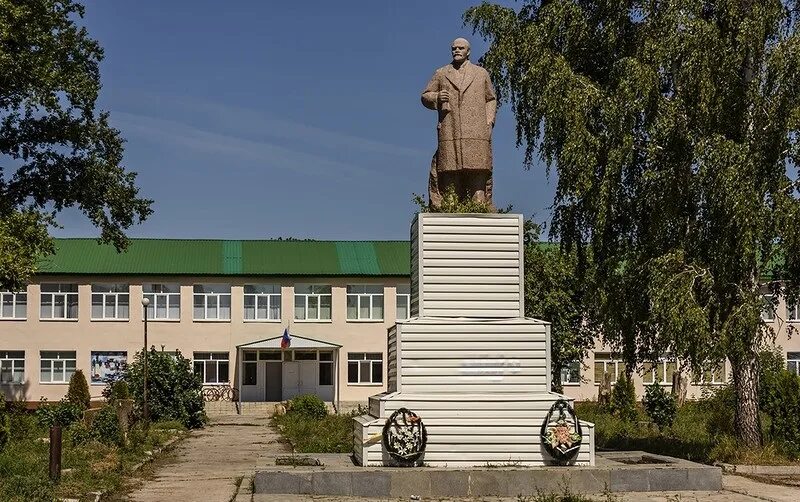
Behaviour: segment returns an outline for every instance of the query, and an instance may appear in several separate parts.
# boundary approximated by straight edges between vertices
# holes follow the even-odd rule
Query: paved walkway
[[[287,450],[278,440],[279,436],[268,426],[268,419],[256,416],[216,416],[205,429],[193,432],[176,447],[165,460],[155,463],[153,474],[134,491],[126,495],[123,500],[139,502],[159,502],[172,500],[184,502],[299,502],[308,500],[334,502],[376,500],[347,497],[334,497],[299,495],[252,495],[250,491],[251,481],[257,466],[274,463],[273,457]],[[722,492],[659,492],[615,494],[614,500],[629,502],[641,501],[658,502],[749,502],[766,501],[779,502],[800,501],[800,488],[761,483],[741,476],[724,475]],[[435,499],[443,502],[482,501],[517,502],[526,498],[497,498],[487,497],[470,499]],[[403,500],[410,500],[413,494],[409,493]],[[602,496],[595,496],[596,500],[607,500]]]
[[[185,439],[179,443],[163,462],[156,463],[152,477],[143,481],[140,487],[126,496],[125,500],[140,502],[159,502],[171,500],[185,502],[229,502],[235,499],[240,484],[244,485],[242,492],[247,492],[246,500],[250,500],[249,485],[260,456],[268,451],[274,454],[284,450],[285,446],[277,442],[278,436],[268,425],[268,418],[243,415],[213,417],[211,424],[202,430],[194,431]]]

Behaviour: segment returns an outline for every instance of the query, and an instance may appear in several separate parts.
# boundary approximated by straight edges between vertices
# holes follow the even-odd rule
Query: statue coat
[[[465,72],[462,78],[457,69],[451,64],[437,69],[422,94],[422,102],[425,107],[438,111],[438,147],[435,157],[436,171],[451,171],[463,169],[492,169],[491,133],[496,113],[496,96],[487,71],[481,67],[465,61]],[[438,92],[442,90],[448,90],[450,98],[448,103],[438,103]]]

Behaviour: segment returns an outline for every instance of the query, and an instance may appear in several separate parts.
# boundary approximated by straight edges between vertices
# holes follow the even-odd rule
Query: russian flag
[[[288,326],[285,330],[281,339],[280,347],[283,349],[287,348],[291,346],[291,338],[289,335],[288,330]]]

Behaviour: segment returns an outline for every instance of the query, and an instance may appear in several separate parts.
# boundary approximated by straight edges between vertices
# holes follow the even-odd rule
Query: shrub
[[[119,380],[110,384],[110,400],[126,400],[131,398],[130,390],[127,382],[123,380]]]
[[[736,405],[736,397],[734,389],[732,385],[727,384],[718,387],[712,390],[704,390],[702,397],[698,404],[705,416],[708,433],[714,436],[726,435],[735,436],[734,420]]]
[[[84,410],[89,408],[90,404],[90,396],[88,384],[82,370],[77,369],[70,379],[66,398],[70,402],[81,406]]]
[[[100,410],[94,418],[90,427],[90,434],[91,438],[95,439],[105,444],[112,445],[121,445],[123,442],[123,436],[116,411],[112,405],[106,405]]]
[[[154,421],[167,420],[178,420],[188,428],[199,428],[206,422],[202,392],[202,383],[192,370],[190,362],[179,353],[170,353],[158,351],[151,347],[148,353],[148,405],[150,419]],[[121,379],[127,383],[131,395],[135,401],[136,411],[141,414],[143,399],[143,360],[141,351],[135,355],[134,360],[127,367]]]
[[[55,425],[66,427],[81,419],[84,411],[81,405],[63,399],[57,403],[49,403],[43,398],[40,402],[39,406],[36,411],[36,417],[41,427],[49,428]]]
[[[71,445],[74,447],[82,445],[86,443],[92,439],[91,429],[81,420],[70,425],[67,429],[67,436]]]
[[[6,403],[2,395],[0,393],[0,452],[2,452],[9,440],[11,435],[10,420],[9,415],[6,408]]]
[[[645,396],[643,400],[643,404],[648,417],[661,428],[670,427],[674,422],[677,412],[676,400],[674,396],[666,391],[658,382],[654,383],[646,387]]]
[[[309,394],[298,396],[292,399],[290,408],[292,412],[311,418],[320,419],[324,418],[328,413],[326,405],[318,396]]]
[[[760,355],[759,391],[760,409],[769,416],[769,432],[773,441],[780,444],[792,457],[800,448],[800,377],[785,369],[782,354],[767,352]]]
[[[636,397],[634,383],[623,374],[617,380],[611,395],[610,406],[613,413],[623,420],[628,421],[635,421],[638,416],[636,405]]]

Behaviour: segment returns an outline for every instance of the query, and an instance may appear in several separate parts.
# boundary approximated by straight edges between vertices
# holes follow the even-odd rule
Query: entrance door
[[[265,363],[266,368],[265,372],[266,380],[266,390],[265,401],[270,402],[277,402],[282,400],[282,363],[279,361],[271,361]]]
[[[318,363],[315,361],[303,361],[299,363],[300,365],[300,377],[299,394],[317,394],[317,383],[316,372]]]
[[[290,399],[300,394],[300,362],[294,362],[284,361],[282,367],[283,399]]]

